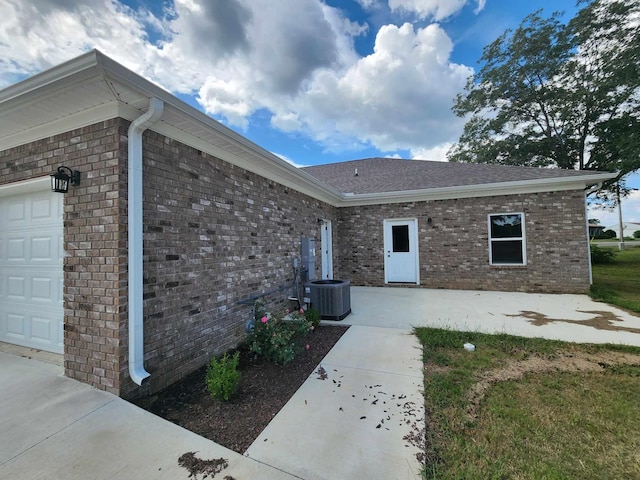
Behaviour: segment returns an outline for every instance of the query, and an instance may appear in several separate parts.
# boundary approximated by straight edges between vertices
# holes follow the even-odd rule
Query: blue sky
[[[156,83],[265,148],[299,166],[378,156],[393,156],[411,159],[444,160],[449,147],[458,139],[465,121],[451,114],[452,99],[463,89],[467,77],[478,69],[482,48],[508,28],[516,28],[525,16],[540,8],[547,14],[562,9],[567,20],[577,12],[574,0],[113,0],[0,0],[0,88],[95,48]],[[622,203],[626,221],[640,221],[640,194]],[[615,213],[595,211],[589,213],[607,225],[615,222]],[[640,188],[640,175],[635,174],[628,184]]]

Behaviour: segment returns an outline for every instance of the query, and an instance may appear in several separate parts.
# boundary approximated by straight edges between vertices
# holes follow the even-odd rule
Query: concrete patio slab
[[[424,405],[421,355],[417,339],[407,331],[355,326],[350,328],[321,363],[324,375],[317,371],[313,373],[246,452],[247,456],[307,480],[336,479],[419,479],[421,466],[416,456],[420,452],[419,443],[424,434]]]
[[[3,386],[0,398],[0,478],[33,480],[58,478],[68,480],[159,479],[176,480],[189,478],[189,472],[178,464],[178,458],[185,453],[195,451],[197,457],[205,460],[223,458],[228,460],[229,465],[220,475],[229,475],[239,480],[253,478],[280,480],[290,480],[295,477],[244,457],[217,444],[151,414],[119,398],[62,376],[60,367],[35,360],[0,352],[0,382]]]
[[[440,290],[413,288],[403,288],[351,287],[352,314],[339,323],[346,325],[362,325],[409,330],[416,326],[423,326],[490,333],[502,333],[530,337],[537,337],[584,343],[608,343],[640,346],[640,317],[608,304],[594,301],[586,295],[564,295],[482,291]]]

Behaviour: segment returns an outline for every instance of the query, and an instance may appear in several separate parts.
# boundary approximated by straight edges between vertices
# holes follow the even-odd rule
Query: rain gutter
[[[160,120],[164,109],[164,104],[159,98],[151,97],[149,103],[149,110],[131,122],[128,132],[128,277],[129,320],[128,324],[129,332],[129,347],[128,354],[129,376],[139,386],[151,374],[144,369],[144,336],[143,313],[143,184],[142,133]]]

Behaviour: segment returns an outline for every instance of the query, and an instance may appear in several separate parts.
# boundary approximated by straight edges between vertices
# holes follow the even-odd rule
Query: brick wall
[[[82,171],[81,186],[71,188],[64,198],[64,307],[65,375],[125,397],[156,391],[204,364],[212,356],[236,346],[244,334],[244,322],[251,317],[251,307],[237,302],[262,293],[283,288],[267,297],[274,304],[290,296],[293,279],[292,258],[300,256],[300,236],[316,237],[319,250],[320,233],[317,219],[321,217],[337,222],[337,209],[148,130],[144,135],[144,288],[145,368],[152,374],[149,384],[141,390],[128,377],[127,240],[127,121],[115,119],[0,152],[0,171],[3,184],[49,175],[61,164]]]
[[[300,257],[300,239],[301,235],[315,237],[319,248],[320,233],[317,219],[321,217],[337,221],[336,209],[302,194],[158,134],[149,131],[144,133],[144,255],[145,367],[151,374],[149,391],[158,390],[204,364],[208,359],[237,345],[244,335],[244,323],[252,316],[251,307],[238,302],[264,292],[284,288],[268,297],[272,301],[283,300],[292,293],[293,257]],[[124,395],[135,394],[137,387],[129,385],[125,390]],[[318,251],[317,276],[320,267]]]
[[[126,202],[122,203],[122,192],[126,193],[126,185],[120,180],[120,174],[126,167],[126,155],[122,140],[126,134],[126,125],[122,121],[114,119],[0,152],[0,173],[3,184],[50,175],[62,164],[81,171],[81,185],[71,188],[64,198],[64,335],[64,363],[66,375],[118,395],[120,388],[120,365],[123,354],[121,345],[126,345],[126,337],[121,339],[122,325],[126,320],[126,217],[121,216],[126,210]]]
[[[562,293],[585,293],[589,287],[588,244],[586,240],[583,191],[567,191],[535,194],[502,196],[345,208],[340,210],[339,266],[335,276],[350,279],[354,285],[384,286],[383,220],[398,218],[418,218],[420,287]],[[487,214],[509,212],[525,212],[527,266],[489,266]],[[426,223],[428,218],[433,219],[431,224]]]

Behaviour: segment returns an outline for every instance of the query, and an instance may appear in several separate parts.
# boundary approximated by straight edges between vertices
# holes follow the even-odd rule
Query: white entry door
[[[51,192],[48,180],[45,189],[20,193],[13,190],[11,196],[0,196],[0,341],[63,354],[63,194]]]
[[[322,279],[333,279],[332,249],[332,225],[330,220],[324,220],[321,225],[321,264]]]
[[[404,220],[384,220],[384,227],[385,283],[419,283],[418,243],[417,230],[417,219],[408,219]]]

